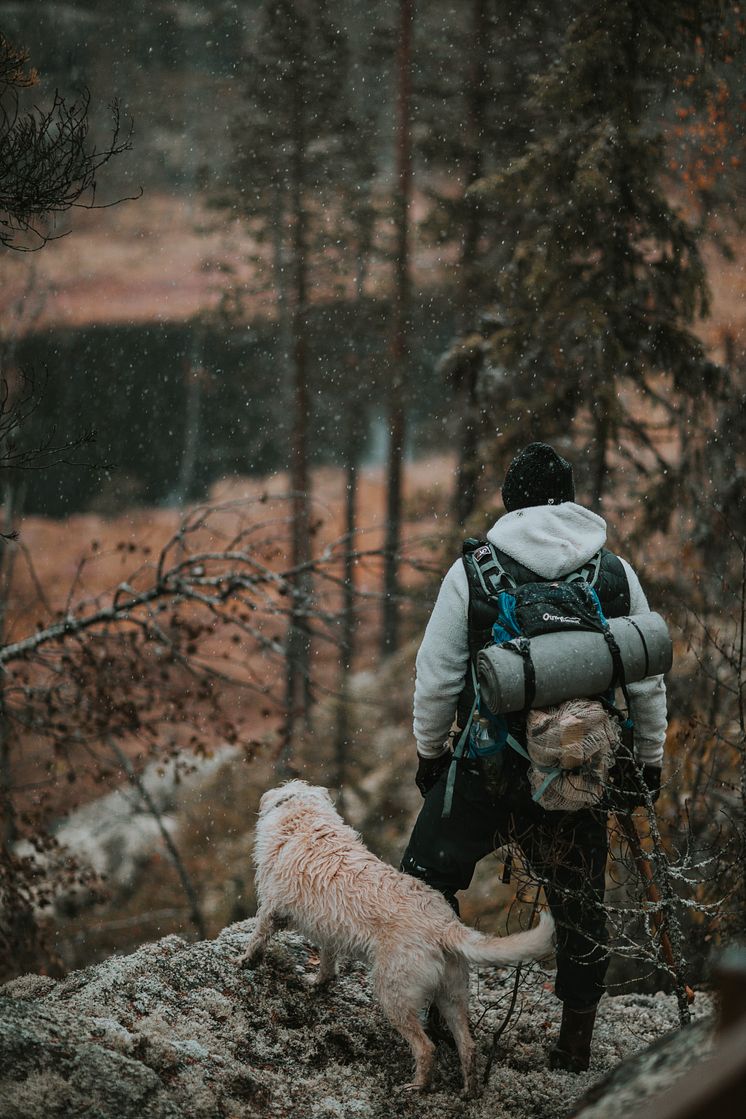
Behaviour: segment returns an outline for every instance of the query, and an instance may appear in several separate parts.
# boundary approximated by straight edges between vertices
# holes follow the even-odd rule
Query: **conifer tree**
[[[272,246],[278,315],[287,344],[286,360],[292,386],[292,414],[289,462],[293,507],[291,563],[298,572],[295,580],[287,649],[287,755],[295,717],[308,711],[310,698],[308,688],[309,641],[303,618],[310,591],[310,576],[303,570],[310,557],[310,527],[309,433],[312,423],[309,383],[309,307],[319,275],[319,265],[329,244],[325,210],[333,192],[335,160],[344,135],[347,50],[345,37],[329,18],[326,0],[266,0],[261,10],[255,46],[245,68],[244,110],[234,129],[236,152],[232,184],[223,201],[246,218],[252,234]]]
[[[412,189],[412,148],[411,125],[412,75],[412,43],[415,7],[414,0],[399,0],[399,14],[396,71],[397,92],[396,115],[396,181],[394,215],[395,240],[393,310],[390,340],[391,371],[388,406],[389,440],[387,471],[387,515],[383,583],[382,652],[386,656],[396,651],[399,643],[399,580],[398,573],[403,497],[403,463],[407,416],[406,409],[411,305],[410,208]]]
[[[611,447],[643,471],[653,459],[659,478],[669,466],[652,442],[649,419],[675,423],[682,403],[713,390],[718,374],[690,326],[709,309],[706,277],[694,230],[660,182],[664,159],[661,107],[680,74],[703,70],[722,14],[718,0],[693,5],[683,0],[591,0],[569,27],[559,59],[538,83],[535,98],[537,136],[523,155],[476,188],[483,203],[515,214],[516,226],[509,262],[499,276],[499,301],[505,317],[485,342],[485,365],[496,371],[497,397],[509,412],[502,418],[513,442],[568,434],[573,423],[588,425],[586,476],[594,503],[601,500],[608,478]]]
[[[495,278],[500,272],[513,227],[512,214],[504,207],[498,214],[482,205],[470,187],[486,175],[497,173],[525,149],[537,126],[529,97],[533,75],[545,70],[556,53],[567,22],[567,4],[549,0],[539,7],[516,5],[510,0],[469,0],[459,21],[454,23],[452,5],[434,0],[418,20],[417,67],[415,86],[415,123],[418,140],[417,153],[431,206],[419,234],[439,244],[455,265],[448,277],[453,286],[456,338],[436,369],[453,401],[453,429],[458,460],[452,512],[462,525],[476,504],[482,436],[489,426],[480,404],[480,360],[483,341],[478,328],[485,304],[495,296]]]

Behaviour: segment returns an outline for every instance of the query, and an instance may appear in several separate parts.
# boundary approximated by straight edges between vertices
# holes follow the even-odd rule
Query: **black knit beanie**
[[[541,442],[533,442],[515,456],[507,471],[502,489],[503,504],[508,512],[528,507],[544,505],[554,505],[574,500],[575,494],[572,466],[549,445]]]

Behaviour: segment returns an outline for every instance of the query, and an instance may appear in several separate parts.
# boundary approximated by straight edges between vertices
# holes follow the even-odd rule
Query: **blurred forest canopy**
[[[602,343],[610,322],[590,309],[573,281],[548,269],[542,283],[555,297],[539,315],[521,260],[541,258],[541,245],[555,241],[571,270],[573,255],[561,238],[570,228],[559,202],[573,178],[552,162],[545,135],[579,156],[586,196],[575,216],[576,250],[591,253],[599,248],[583,240],[596,205],[600,238],[620,195],[599,199],[603,151],[569,136],[600,136],[610,110],[639,101],[625,160],[645,152],[640,176],[676,209],[677,237],[690,238],[676,283],[693,283],[692,250],[702,231],[722,240],[743,196],[743,27],[737,4],[709,2],[692,7],[622,4],[633,29],[639,16],[648,38],[638,41],[641,70],[624,58],[619,6],[568,0],[537,4],[428,1],[413,19],[411,130],[414,197],[409,210],[413,307],[405,410],[414,420],[409,449],[441,443],[459,449],[459,520],[475,506],[475,474],[508,457],[513,444],[541,433],[563,439],[574,422],[583,480],[597,496],[607,457],[594,450],[601,428],[585,418],[587,399],[602,400],[604,441],[645,443],[637,414],[620,427],[609,376],[600,392],[600,368],[628,359]],[[184,328],[143,326],[36,337],[18,338],[18,359],[53,372],[28,437],[52,421],[60,429],[76,414],[98,430],[100,473],[26,482],[28,510],[58,515],[83,507],[117,473],[143,501],[183,496],[184,476],[173,486],[168,470],[155,482],[156,463],[195,458],[186,489],[194,497],[222,471],[260,471],[287,465],[290,386],[285,283],[292,266],[291,221],[268,192],[281,126],[271,113],[271,73],[284,49],[280,40],[260,59],[264,14],[278,5],[240,0],[136,2],[126,8],[106,0],[57,4],[0,2],[0,19],[7,35],[32,48],[43,91],[93,90],[92,127],[107,127],[105,97],[118,96],[124,119],[136,121],[136,150],[118,165],[111,196],[142,186],[146,196],[185,198],[195,205],[191,230],[220,229],[235,251],[221,261],[210,246],[211,279],[202,316]],[[387,336],[393,304],[397,3],[295,4],[295,8],[324,14],[336,40],[329,90],[333,111],[321,126],[321,70],[314,72],[303,101],[310,113],[304,202],[309,275],[309,373],[318,410],[308,428],[310,461],[339,461],[344,433],[326,422],[341,388],[380,415],[393,367]],[[594,69],[558,61],[571,20],[596,14],[620,56],[615,60],[593,39]],[[672,237],[656,217],[635,232],[637,198],[629,196],[630,240]],[[152,426],[151,409],[165,407],[174,416],[143,461]],[[647,298],[645,282],[627,292],[618,283],[620,306]],[[279,394],[270,402],[252,390],[269,382],[274,364]],[[99,383],[114,406],[93,417]],[[658,317],[696,305],[680,294]],[[186,448],[190,409],[199,412],[199,430]],[[544,185],[533,176],[530,150],[544,163]],[[571,356],[564,323],[584,341]],[[581,86],[590,82],[606,95],[584,101]],[[109,439],[111,424],[128,428],[131,439]],[[422,400],[430,401],[428,425],[416,419]],[[573,102],[562,66],[577,84]],[[223,205],[210,219],[203,203]]]

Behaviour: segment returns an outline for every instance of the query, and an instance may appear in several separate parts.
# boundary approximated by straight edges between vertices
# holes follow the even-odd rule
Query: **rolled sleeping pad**
[[[536,678],[535,695],[530,707],[545,707],[571,699],[601,694],[614,683],[614,666],[609,646],[603,634],[598,632],[564,630],[539,635],[530,639],[530,650]],[[619,647],[627,684],[669,671],[672,664],[672,643],[665,621],[657,612],[648,612],[627,617],[609,619],[610,629]],[[483,699],[493,713],[500,714],[523,710],[525,706],[525,683],[523,658],[519,652],[506,647],[489,646],[478,653],[477,673]]]

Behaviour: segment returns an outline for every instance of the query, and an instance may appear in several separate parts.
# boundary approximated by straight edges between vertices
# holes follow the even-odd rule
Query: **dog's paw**
[[[475,1100],[480,1098],[482,1094],[481,1085],[475,1081],[475,1082],[463,1087],[460,1093],[461,1098],[465,1100]]]
[[[415,1080],[399,1086],[398,1091],[402,1093],[410,1094],[419,1093],[427,1093],[430,1089],[431,1086],[429,1082],[424,1083],[417,1080]]]
[[[253,968],[260,960],[261,954],[257,952],[245,952],[239,956],[233,958],[233,963],[240,968]]]
[[[308,985],[315,993],[321,994],[327,991],[333,983],[336,977],[330,976],[316,975],[309,980]]]

